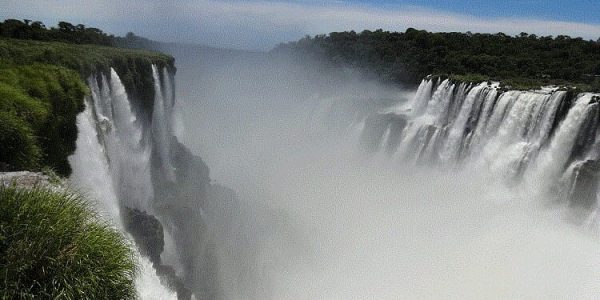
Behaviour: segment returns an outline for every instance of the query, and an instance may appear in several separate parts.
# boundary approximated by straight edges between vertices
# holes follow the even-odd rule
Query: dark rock
[[[381,145],[386,130],[390,129],[390,138],[387,145],[383,145],[389,153],[393,147],[395,149],[398,145],[402,131],[406,125],[406,117],[392,113],[388,113],[386,114],[374,114],[370,116],[365,120],[365,124],[360,139],[360,143],[362,148],[369,153],[377,152]]]
[[[407,117],[403,115],[392,115],[390,122],[390,133],[386,147],[386,152],[391,154],[396,151],[401,141],[402,133],[407,123]]]
[[[574,176],[569,197],[570,205],[590,209],[594,207],[597,201],[596,196],[598,188],[598,184],[600,179],[600,161],[588,160],[577,167],[574,171]]]
[[[126,229],[133,237],[135,242],[138,246],[142,255],[149,257],[151,262],[154,264],[160,264],[160,256],[164,249],[164,237],[162,224],[153,216],[138,210],[125,207],[123,211],[124,213],[124,225]]]
[[[1,162],[0,160],[0,172],[9,172],[11,169],[10,165],[4,162]]]
[[[580,160],[590,151],[594,144],[596,139],[598,124],[599,126],[600,116],[599,105],[596,103],[589,105],[589,111],[585,118],[579,131],[571,152],[569,162],[577,160]]]
[[[155,265],[154,267],[162,282],[176,292],[179,300],[187,300],[191,299],[192,294],[191,290],[186,287],[181,279],[177,275],[173,267],[164,265]]]
[[[578,94],[571,89],[567,91],[565,96],[559,105],[556,111],[550,133],[552,136],[558,127],[558,126],[565,118],[569,110],[573,104]]]
[[[124,223],[126,229],[132,236],[142,255],[149,257],[159,277],[163,283],[172,289],[177,293],[179,299],[190,300],[192,293],[184,284],[181,278],[178,277],[175,271],[171,266],[162,265],[160,256],[164,249],[164,239],[163,226],[157,218],[145,212],[125,207],[123,211],[125,212]]]

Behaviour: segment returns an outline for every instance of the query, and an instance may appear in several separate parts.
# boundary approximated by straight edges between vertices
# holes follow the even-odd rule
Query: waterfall
[[[155,99],[151,135],[146,133],[146,129],[134,112],[131,100],[116,71],[112,68],[109,74],[96,74],[87,80],[91,93],[85,100],[86,109],[76,118],[79,132],[76,151],[69,159],[73,170],[71,180],[74,185],[96,202],[101,215],[125,233],[131,240],[136,238],[127,232],[126,210],[132,209],[146,213],[153,213],[154,189],[151,172],[151,162],[154,150],[160,160],[161,170],[168,172],[166,176],[173,176],[169,158],[170,124],[169,115],[174,100],[170,86],[164,94],[156,66],[152,66],[155,83]],[[135,282],[141,299],[176,299],[175,293],[164,286],[154,267],[158,264],[145,255],[141,255],[145,249],[135,249],[140,263],[140,272]],[[169,79],[171,75],[163,75]]]
[[[155,97],[153,114],[152,119],[152,132],[160,162],[159,165],[162,166],[162,170],[169,180],[174,180],[174,173],[170,161],[169,149],[170,139],[172,132],[170,132],[171,124],[170,117],[171,117],[173,101],[172,98],[171,85],[170,81],[163,86],[162,85],[157,67],[153,65],[152,68],[153,77],[155,84]],[[170,77],[163,72],[163,75],[166,79]]]
[[[562,198],[554,195],[571,195],[566,197],[571,204],[579,203],[587,207],[594,207],[597,184],[585,178],[596,178],[596,163],[598,156],[596,148],[598,131],[598,95],[589,93],[575,94],[553,88],[547,88],[535,91],[502,91],[497,83],[484,83],[473,85],[445,80],[427,78],[422,81],[413,99],[410,116],[393,109],[382,110],[369,116],[362,129],[361,142],[371,152],[385,152],[394,159],[437,166],[441,168],[456,168],[478,170],[486,170],[490,176],[512,184],[519,183],[525,190],[552,198]],[[395,119],[402,119],[406,126],[393,127]],[[399,141],[399,145],[389,146],[390,136]],[[577,192],[573,192],[575,184],[579,184]]]

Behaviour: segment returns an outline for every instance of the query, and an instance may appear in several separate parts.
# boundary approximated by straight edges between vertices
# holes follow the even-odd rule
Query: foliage
[[[112,46],[115,42],[115,36],[104,33],[101,29],[87,27],[82,24],[75,25],[63,21],[59,22],[57,27],[46,28],[44,24],[39,21],[8,19],[0,23],[0,36],[10,38],[47,41],[59,41],[68,43],[83,44],[95,44]]]
[[[367,74],[390,82],[416,84],[424,77],[430,74],[445,74],[451,76],[479,76],[499,81],[510,80],[521,84],[516,86],[527,86],[529,82],[536,86],[552,84],[577,84],[587,89],[600,91],[600,43],[561,35],[556,37],[540,37],[523,33],[514,37],[501,33],[493,34],[451,33],[434,33],[410,28],[403,32],[373,31],[353,32],[334,32],[327,35],[308,36],[298,41],[280,45],[273,50],[274,53],[291,52],[301,55],[323,59],[333,66],[348,66],[360,69]]]
[[[84,77],[86,77],[97,71],[101,71],[108,72],[111,66],[120,71],[124,71],[128,70],[133,75],[137,75],[139,65],[144,65],[145,69],[150,69],[150,65],[154,64],[161,68],[166,67],[174,71],[174,58],[163,54],[149,51],[119,48],[95,45],[78,45],[56,42],[46,42],[0,38],[0,62],[20,65],[37,63],[41,63],[62,66],[76,71]],[[119,72],[120,77],[125,77],[125,76]]]
[[[110,75],[110,67],[115,69],[122,81],[129,95],[140,101],[142,106],[148,111],[152,111],[152,106],[154,98],[154,85],[151,66],[153,64],[160,68],[165,67],[171,71],[175,72],[174,58],[160,53],[141,50],[127,49],[94,45],[77,45],[53,42],[43,42],[26,40],[0,39],[0,64],[4,63],[22,65],[40,63],[62,66],[77,71],[83,78],[100,71]]]
[[[16,154],[0,156],[0,161],[10,165],[10,169],[19,170],[23,169],[34,170],[41,166],[46,166],[55,169],[59,174],[66,175],[70,173],[70,167],[66,158],[74,152],[77,134],[76,121],[77,114],[83,110],[83,98],[88,91],[76,72],[60,67],[45,65],[35,64],[24,66],[0,67],[0,111],[19,120],[19,130],[8,131],[21,137],[12,136],[13,143],[2,143],[1,151],[16,151],[22,155],[23,159],[15,160]],[[19,149],[15,144],[17,140],[28,145],[27,155]],[[25,158],[31,154],[30,160]]]
[[[133,279],[136,273],[136,260],[131,246],[117,230],[102,222],[81,196],[64,192],[54,192],[48,189],[38,188],[31,190],[8,187],[0,187],[0,271],[0,298],[5,299],[31,298],[56,299],[130,299],[136,297]]]
[[[24,169],[29,170],[36,169],[39,167],[42,154],[41,150],[29,125],[24,121],[11,112],[5,111],[0,111],[0,164],[8,164],[1,169],[8,168],[22,170]]]
[[[142,37],[136,35],[132,32],[128,32],[125,37],[116,37],[114,41],[114,46],[124,48],[141,49],[152,50],[156,50],[162,48],[161,45],[162,43],[158,42]]]

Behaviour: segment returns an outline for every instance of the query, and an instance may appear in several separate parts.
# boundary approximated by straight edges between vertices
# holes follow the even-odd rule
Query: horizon
[[[405,0],[400,1],[378,0],[353,0],[322,3],[313,0],[301,1],[215,1],[207,0],[195,1],[187,0],[166,4],[156,0],[134,0],[128,1],[106,0],[83,4],[76,0],[60,0],[52,3],[30,0],[8,0],[6,7],[0,14],[1,19],[29,19],[43,22],[48,26],[54,26],[60,21],[100,28],[107,33],[122,36],[129,32],[154,40],[169,43],[192,44],[218,48],[253,51],[267,51],[279,44],[297,40],[307,35],[327,34],[331,32],[377,30],[403,32],[408,28],[437,32],[503,33],[513,36],[523,32],[540,36],[550,36],[566,35],[591,40],[600,39],[600,17],[592,13],[600,10],[600,4],[589,1],[570,2],[556,1],[549,3],[537,0],[522,1],[510,0],[510,4],[487,1],[470,1],[462,0],[440,1]],[[66,11],[63,7],[72,8]]]

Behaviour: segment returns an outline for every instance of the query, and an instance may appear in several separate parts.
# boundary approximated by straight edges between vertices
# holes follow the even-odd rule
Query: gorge
[[[595,251],[597,174],[595,145],[598,121],[597,94],[575,93],[552,88],[538,91],[506,91],[494,83],[463,83],[441,78],[425,78],[415,93],[332,73],[330,82],[323,84],[313,72],[285,60],[245,56],[212,61],[209,53],[200,53],[208,59],[197,67],[180,55],[179,85],[168,69],[152,66],[155,95],[151,112],[145,112],[125,93],[115,70],[87,79],[92,92],[78,121],[81,135],[76,154],[69,159],[74,169],[72,177],[82,188],[109,187],[97,193],[110,196],[105,211],[120,211],[123,224],[159,273],[185,298],[192,293],[196,299],[272,299],[372,297],[385,298],[409,294],[420,299],[452,294],[462,298],[563,295],[583,292],[570,283],[545,291],[541,282],[555,280],[558,269],[544,264],[546,258],[568,252],[579,258],[559,266],[596,292],[589,267],[597,261]],[[236,190],[238,194],[211,181],[207,165],[183,146],[180,139],[218,168],[211,177]],[[500,278],[507,272],[518,277],[503,287],[482,278]],[[127,221],[143,219],[141,225],[158,222],[159,226],[128,227]],[[434,274],[453,274],[467,281],[449,280]],[[97,137],[93,151],[79,144]],[[484,270],[469,261],[470,255],[483,262]],[[250,82],[248,86],[228,85],[234,82]],[[177,117],[186,130],[176,130]],[[90,165],[90,154],[95,152],[96,162]],[[348,282],[356,282],[356,288],[347,288]],[[392,265],[381,264],[392,258]],[[389,281],[395,288],[380,283]],[[531,272],[545,276],[530,277]]]
[[[0,72],[1,102],[0,117],[9,116],[25,126],[36,159],[21,160],[19,148],[0,145],[0,168],[40,170],[49,166],[68,179],[69,187],[87,196],[104,220],[117,229],[132,243],[140,268],[134,284],[141,299],[532,299],[561,298],[594,299],[600,291],[600,250],[598,208],[600,96],[594,89],[596,78],[578,87],[561,84],[576,77],[557,68],[552,73],[565,75],[560,86],[545,85],[546,77],[525,88],[474,76],[425,75],[413,86],[409,81],[426,71],[415,65],[410,74],[382,60],[374,75],[360,63],[352,64],[352,51],[326,52],[333,65],[286,44],[269,53],[152,42],[151,48],[169,54],[94,45],[0,39]],[[11,123],[0,123],[0,138],[12,138]],[[405,36],[436,36],[408,29]],[[366,33],[369,38],[383,39],[380,31]],[[314,40],[327,46],[330,39],[320,35]],[[356,33],[346,33],[343,38],[356,38]]]

